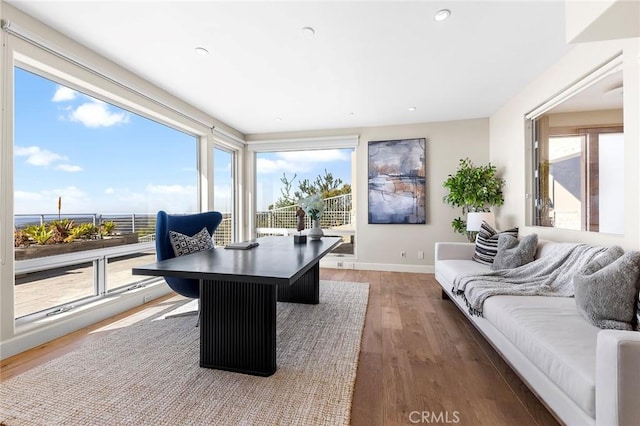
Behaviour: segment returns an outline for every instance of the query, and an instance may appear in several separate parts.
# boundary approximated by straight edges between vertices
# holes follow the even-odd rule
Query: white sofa
[[[470,315],[462,297],[453,295],[451,291],[454,278],[458,274],[490,271],[489,267],[471,260],[476,246],[471,243],[435,243],[435,277],[443,288],[443,292],[453,301],[537,396],[560,421],[569,425],[640,426],[640,331],[626,331],[602,330],[588,323],[578,311],[573,298],[532,296],[492,296],[484,302],[482,318]],[[544,256],[553,242],[541,241],[535,258]]]

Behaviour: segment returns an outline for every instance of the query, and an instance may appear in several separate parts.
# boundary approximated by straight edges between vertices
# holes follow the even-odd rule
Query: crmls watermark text
[[[411,411],[409,414],[409,419],[411,423],[416,424],[420,423],[427,424],[456,424],[460,422],[459,411],[441,411],[437,412],[433,411]]]

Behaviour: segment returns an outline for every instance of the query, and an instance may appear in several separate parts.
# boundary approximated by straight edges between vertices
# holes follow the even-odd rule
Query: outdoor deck
[[[16,276],[15,295],[15,317],[19,318],[26,315],[75,302],[85,298],[97,295],[94,280],[94,267],[92,262],[74,265]],[[150,251],[137,254],[119,257],[108,265],[108,274],[107,291],[134,285],[148,278],[131,275],[131,269],[135,266],[151,263],[155,261],[155,251]]]

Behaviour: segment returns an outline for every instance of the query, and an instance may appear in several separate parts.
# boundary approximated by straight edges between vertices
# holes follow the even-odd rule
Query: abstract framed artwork
[[[426,224],[426,139],[422,138],[412,139],[373,141],[368,142],[368,224]]]

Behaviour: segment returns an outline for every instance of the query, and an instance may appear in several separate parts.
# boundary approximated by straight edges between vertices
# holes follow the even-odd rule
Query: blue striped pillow
[[[490,265],[492,264],[497,253],[498,239],[499,235],[503,234],[512,236],[517,239],[518,235],[518,226],[505,231],[499,232],[492,227],[485,221],[483,221],[480,229],[476,238],[476,243],[475,252],[472,259],[477,262],[483,264]]]

